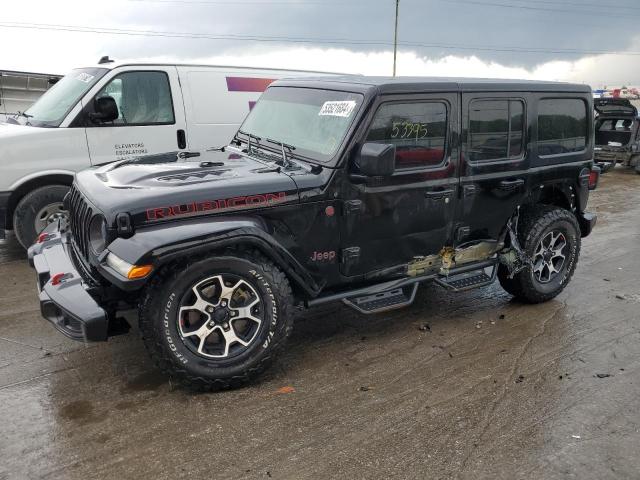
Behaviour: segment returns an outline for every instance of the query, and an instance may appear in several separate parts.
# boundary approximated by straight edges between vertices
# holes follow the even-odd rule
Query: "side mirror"
[[[111,122],[117,119],[119,115],[117,105],[115,99],[110,96],[105,96],[94,99],[94,107],[95,113],[90,113],[90,119],[95,122]]]
[[[395,165],[396,147],[392,144],[366,143],[361,147],[360,153],[354,162],[360,174],[368,177],[383,176],[391,176],[395,170]]]

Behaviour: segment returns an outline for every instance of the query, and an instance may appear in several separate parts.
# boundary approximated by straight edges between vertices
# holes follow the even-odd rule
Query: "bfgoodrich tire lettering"
[[[542,247],[550,246],[550,241],[554,239],[555,249],[561,251],[564,259],[553,260],[554,253],[550,252],[546,258],[549,265],[557,267],[558,271],[551,274],[548,267],[542,267],[539,261],[516,274],[513,279],[509,279],[507,269],[501,266],[498,273],[498,277],[501,284],[506,291],[521,300],[530,303],[538,303],[547,301],[555,297],[566,287],[574,273],[579,256],[581,244],[580,229],[574,214],[564,209],[546,206],[538,206],[523,211],[520,221],[518,236],[528,258],[535,260],[543,257],[540,253]]]
[[[146,347],[158,366],[173,379],[190,388],[198,390],[211,390],[239,386],[251,380],[266,369],[283,347],[291,331],[293,322],[293,300],[290,286],[284,273],[258,252],[226,252],[209,259],[200,259],[187,264],[175,265],[158,274],[149,284],[140,307],[140,328]],[[217,351],[216,339],[226,339],[230,331],[237,333],[228,314],[238,306],[229,304],[227,316],[221,315],[223,298],[215,294],[203,304],[202,313],[192,306],[200,304],[199,295],[205,293],[193,287],[212,280],[211,292],[220,291],[218,277],[223,278],[228,285],[243,283],[251,287],[246,291],[253,291],[260,300],[250,315],[261,318],[256,330],[232,344],[233,353],[225,341]],[[197,331],[204,328],[203,339],[197,336]],[[184,323],[195,317],[193,327]],[[255,326],[257,322],[245,321],[249,325]],[[208,320],[200,324],[200,317]],[[204,346],[205,341],[213,346]],[[222,328],[223,323],[227,326],[226,330]],[[211,315],[206,313],[210,307]]]

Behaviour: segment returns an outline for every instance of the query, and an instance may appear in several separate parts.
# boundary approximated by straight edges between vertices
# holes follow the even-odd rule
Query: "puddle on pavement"
[[[21,260],[27,260],[26,252],[17,241],[14,236],[11,232],[7,232],[6,235],[7,238],[3,240],[0,240],[0,264]]]
[[[159,372],[154,370],[150,370],[142,373],[128,380],[126,384],[120,388],[121,393],[129,393],[150,391],[154,391],[158,389],[162,386],[168,383],[168,378]]]
[[[94,406],[90,401],[84,400],[79,400],[67,404],[61,407],[59,411],[60,418],[82,424],[98,422],[103,419],[105,415],[96,415]]]

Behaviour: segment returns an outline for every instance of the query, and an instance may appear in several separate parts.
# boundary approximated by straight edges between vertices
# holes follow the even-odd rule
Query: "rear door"
[[[391,177],[372,177],[363,181],[353,178],[347,182],[343,210],[344,216],[341,237],[344,248],[341,265],[342,273],[349,276],[360,275],[392,267],[405,265],[415,257],[438,253],[448,242],[450,238],[457,194],[456,159],[459,153],[456,141],[458,134],[458,95],[453,93],[381,98],[366,121],[367,126],[359,143],[372,142],[396,145],[396,171]]]
[[[135,69],[118,71],[84,106],[87,141],[92,165],[97,165],[142,155],[176,151],[186,149],[187,143],[185,117],[176,67],[141,67]],[[114,122],[104,123],[94,123],[88,117],[93,110],[93,100],[102,96],[112,96],[118,107],[119,116]]]
[[[456,246],[482,240],[497,240],[509,218],[513,214],[525,195],[530,157],[528,150],[530,134],[527,118],[527,95],[511,93],[507,94],[493,93],[462,93],[463,148],[460,181],[460,201],[454,240]]]

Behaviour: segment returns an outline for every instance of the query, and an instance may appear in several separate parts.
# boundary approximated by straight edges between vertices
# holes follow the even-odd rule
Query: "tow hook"
[[[73,274],[71,273],[57,273],[51,277],[51,284],[52,286],[56,286],[62,283],[71,278],[73,278]]]

